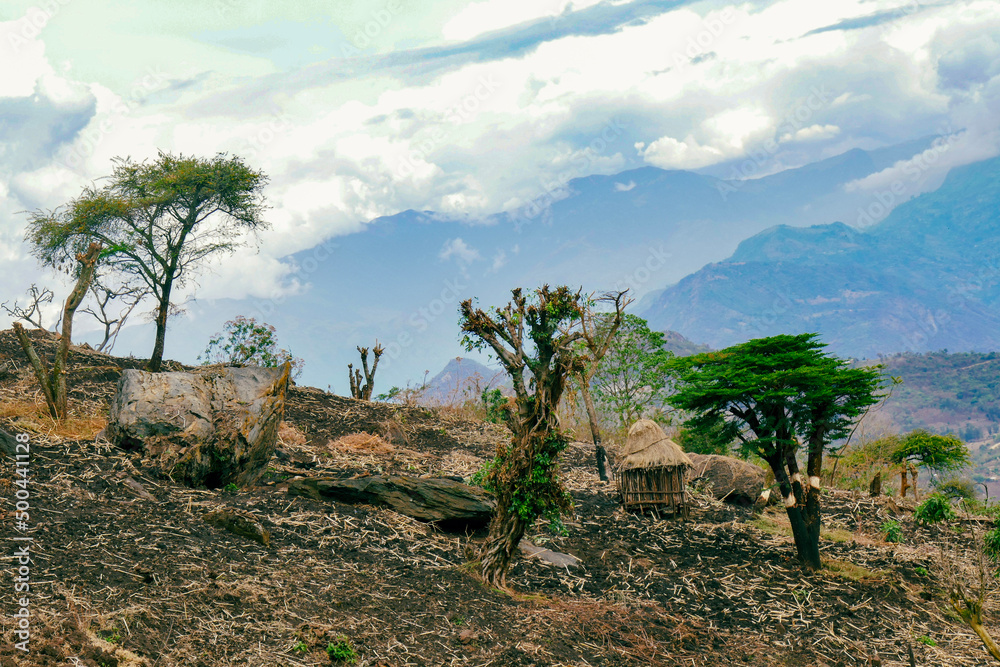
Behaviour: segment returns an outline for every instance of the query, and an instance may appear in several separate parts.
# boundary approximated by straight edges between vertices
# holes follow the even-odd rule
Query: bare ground
[[[514,593],[486,589],[472,575],[467,559],[484,535],[448,533],[384,509],[312,501],[287,495],[284,482],[295,475],[349,476],[365,472],[470,476],[492,453],[504,430],[451,412],[356,402],[307,387],[290,391],[281,449],[260,486],[232,492],[188,489],[143,469],[141,461],[94,437],[121,368],[142,363],[77,350],[73,359],[74,428],[57,426],[31,407],[39,398],[10,331],[0,333],[0,428],[30,436],[32,570],[30,654],[25,655],[13,646],[14,574],[9,555],[0,584],[4,603],[0,665],[146,665],[335,665],[325,650],[331,644],[349,645],[360,665],[625,666],[629,665],[760,666],[911,665],[950,665],[991,665],[977,637],[946,611],[938,577],[940,544],[967,545],[975,518],[935,528],[918,526],[907,511],[842,492],[824,495],[826,532],[821,549],[830,567],[810,576],[799,570],[781,512],[770,510],[761,516],[698,495],[689,521],[676,521],[626,513],[618,507],[613,487],[597,480],[586,445],[573,445],[563,458],[563,478],[577,504],[563,537],[538,524],[530,537],[537,544],[581,557],[584,566],[567,571],[530,559],[515,560],[509,576]],[[205,524],[203,514],[222,507],[251,511],[273,536],[268,548]],[[5,460],[0,475],[0,530],[7,555],[14,550],[13,467]],[[884,543],[879,527],[891,517],[903,524],[905,543]],[[138,480],[153,499],[138,496],[127,480]]]

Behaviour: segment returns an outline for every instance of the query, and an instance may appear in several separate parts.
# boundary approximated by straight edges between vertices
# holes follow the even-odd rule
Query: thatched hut
[[[653,421],[644,419],[637,422],[630,428],[626,445],[616,472],[617,485],[623,505],[627,509],[666,511],[676,514],[688,515],[688,506],[685,491],[685,472],[693,463],[678,445],[668,438],[662,428]]]

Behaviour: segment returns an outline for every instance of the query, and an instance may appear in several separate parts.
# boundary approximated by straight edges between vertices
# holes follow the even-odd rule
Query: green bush
[[[946,520],[950,520],[955,518],[955,514],[948,498],[942,495],[935,493],[930,496],[922,503],[916,507],[914,515],[917,520],[922,523],[935,523]]]
[[[956,478],[948,480],[942,483],[937,487],[936,492],[951,499],[956,499],[972,501],[977,499],[977,493],[973,482],[969,480]]]
[[[326,651],[332,662],[352,664],[357,661],[357,654],[349,639],[345,636],[339,636],[335,641],[328,644]]]
[[[983,543],[984,553],[988,556],[994,559],[1000,559],[1000,527],[996,527],[984,533]]]
[[[472,485],[480,487],[487,491],[495,492],[494,487],[489,479],[496,463],[496,459],[490,459],[483,464],[481,468],[472,475],[470,482]]]
[[[485,410],[485,421],[498,424],[503,423],[503,410],[507,400],[500,389],[483,390],[481,397],[483,406]]]
[[[887,520],[880,527],[881,532],[885,535],[886,542],[901,543],[903,540],[902,526],[896,520]]]

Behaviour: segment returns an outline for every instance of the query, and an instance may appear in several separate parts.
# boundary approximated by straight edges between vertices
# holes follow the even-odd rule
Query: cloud
[[[483,259],[477,249],[469,247],[461,238],[456,238],[450,240],[445,243],[438,256],[441,260],[446,261],[453,258],[461,265],[468,265],[474,262]]]
[[[630,181],[626,184],[620,183],[615,183],[615,192],[627,192],[633,189],[636,185],[634,181]]]
[[[841,132],[838,126],[830,124],[822,125],[817,124],[802,128],[797,130],[793,133],[786,133],[780,137],[780,141],[784,142],[793,141],[814,141],[832,138]]]

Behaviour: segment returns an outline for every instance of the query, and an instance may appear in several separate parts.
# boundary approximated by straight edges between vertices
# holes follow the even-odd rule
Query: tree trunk
[[[65,372],[71,340],[73,318],[88,290],[93,277],[102,248],[98,243],[92,243],[86,252],[76,256],[81,263],[81,270],[76,283],[65,303],[63,312],[61,337],[56,349],[51,372],[35,352],[30,340],[18,322],[14,324],[15,332],[23,349],[32,365],[53,418],[60,420],[66,418],[68,411],[68,395]]]
[[[602,444],[602,440],[598,423],[598,419],[595,406],[590,391],[588,378],[581,374],[579,377],[582,397],[583,396],[588,416],[589,423],[595,447],[596,464],[599,477],[601,481],[607,482],[611,479],[608,474],[607,465],[608,456],[606,451]]]
[[[901,481],[900,498],[905,499],[907,491],[909,487],[905,462],[900,474],[901,476]]]
[[[146,370],[150,372],[159,372],[161,368],[165,344],[165,334],[169,312],[170,286],[168,282],[164,287],[163,294],[158,306],[157,313],[155,320],[156,328],[156,338],[152,354],[148,362]]]
[[[819,549],[820,516],[817,488],[815,499],[809,499],[802,483],[792,451],[783,462],[779,455],[767,459],[783,496],[787,515],[790,523],[798,557],[803,567],[810,571],[821,570],[822,564]],[[784,466],[791,467],[791,477]]]
[[[910,466],[910,475],[912,479],[913,494],[915,501],[919,502],[918,487],[918,469],[914,466]]]
[[[485,541],[480,553],[481,569],[482,578],[487,585],[502,589],[506,587],[505,577],[511,560],[528,526],[517,513],[508,511],[501,513],[498,507],[498,511],[494,516],[490,525],[489,535]]]
[[[871,497],[878,497],[881,493],[881,472],[877,472],[873,478],[870,484],[869,489],[869,493]]]

